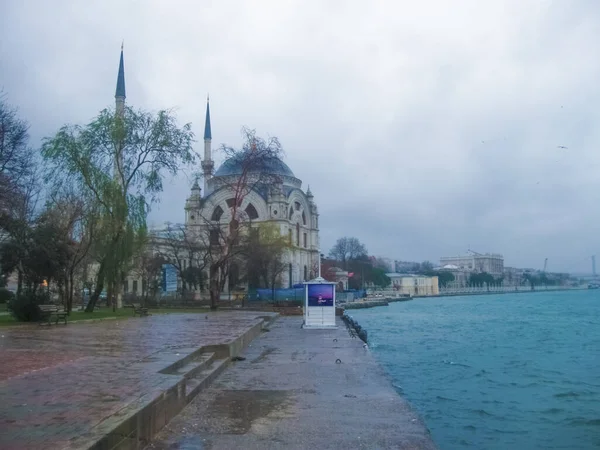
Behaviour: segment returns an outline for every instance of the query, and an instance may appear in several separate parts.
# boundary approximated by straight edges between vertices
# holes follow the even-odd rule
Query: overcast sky
[[[339,236],[357,236],[373,254],[404,260],[434,260],[468,250],[503,253],[506,265],[540,268],[548,256],[548,270],[590,271],[590,255],[600,252],[600,3],[596,0],[552,0],[290,1],[155,1],[5,0],[0,3],[0,85],[30,124],[34,146],[65,123],[86,123],[103,108],[113,104],[120,45],[125,41],[125,67],[128,105],[153,110],[175,107],[180,123],[192,122],[201,152],[206,94],[211,96],[213,148],[222,143],[240,145],[242,125],[257,129],[258,134],[279,136],[286,153],[285,160],[306,188],[309,183],[320,211],[321,243],[325,253]],[[184,221],[184,206],[196,167],[167,182],[161,205],[154,206],[150,222]]]

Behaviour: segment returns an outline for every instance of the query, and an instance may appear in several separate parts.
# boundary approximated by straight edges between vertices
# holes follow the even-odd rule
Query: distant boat
[[[596,283],[591,283],[589,284],[588,285],[588,289],[596,289],[600,288],[600,284]]]

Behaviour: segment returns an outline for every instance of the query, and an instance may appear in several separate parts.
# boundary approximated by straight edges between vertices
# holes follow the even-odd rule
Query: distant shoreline
[[[520,290],[498,291],[469,292],[453,293],[441,293],[437,295],[423,296],[416,296],[411,298],[426,298],[428,297],[433,298],[444,297],[467,296],[485,295],[504,294],[514,294],[529,293],[552,292],[575,291],[587,290],[587,288],[552,288],[548,289],[544,288],[545,289],[538,289],[530,290],[532,289]]]
[[[344,303],[344,304],[340,306],[346,310],[355,309],[363,309],[387,306],[391,303],[410,301],[417,299],[422,299],[446,297],[479,296],[502,294],[542,293],[553,292],[576,291],[588,290],[586,288],[554,288],[552,289],[547,289],[498,291],[494,291],[451,293],[442,293],[435,295],[429,295],[406,297],[383,297]]]

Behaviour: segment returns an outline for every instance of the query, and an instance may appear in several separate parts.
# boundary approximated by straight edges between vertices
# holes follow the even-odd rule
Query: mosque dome
[[[265,173],[295,178],[295,176],[291,169],[279,158],[275,156],[264,159],[258,162],[255,166],[250,168],[249,172],[254,173]],[[215,177],[229,176],[234,175],[241,175],[243,171],[244,156],[240,155],[229,158],[218,168],[214,174]]]

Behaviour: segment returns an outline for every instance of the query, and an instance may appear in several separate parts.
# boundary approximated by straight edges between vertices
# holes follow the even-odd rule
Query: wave
[[[569,392],[558,393],[553,395],[553,397],[558,398],[567,398],[571,397],[575,398],[580,396],[580,393],[573,391],[567,391]]]
[[[448,360],[443,360],[442,363],[450,365],[454,365],[459,367],[472,368],[469,365],[456,362],[455,362]]]
[[[600,418],[594,419],[588,419],[580,417],[568,419],[567,420],[570,425],[581,426],[600,426]]]
[[[485,416],[494,417],[494,414],[488,412],[483,409],[472,409],[471,412],[480,416]]]
[[[542,414],[556,414],[560,413],[565,412],[565,410],[561,408],[549,408],[549,409],[541,411]]]
[[[436,398],[438,400],[446,401],[457,402],[458,400],[441,396],[437,395]]]

